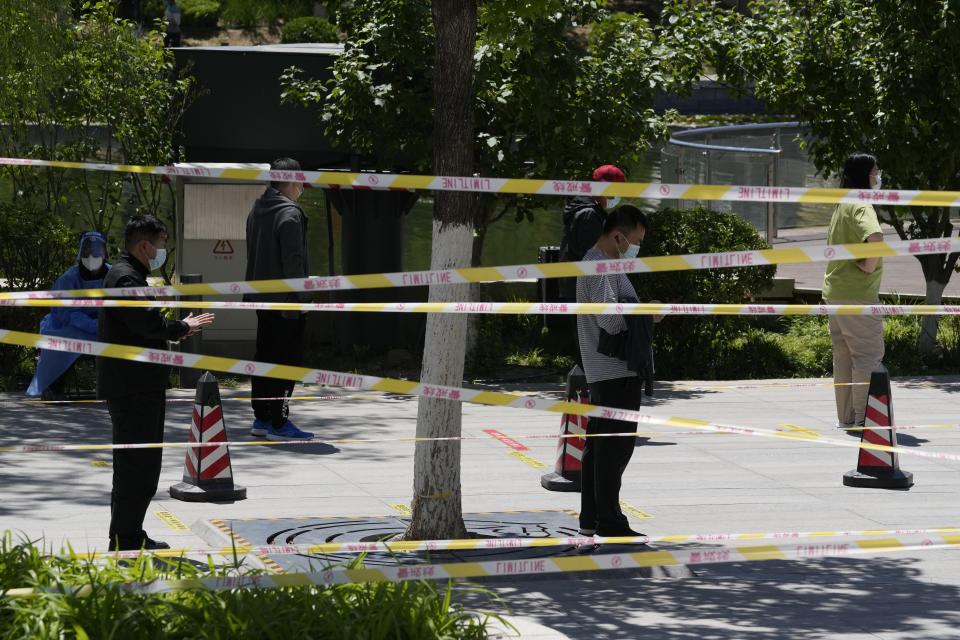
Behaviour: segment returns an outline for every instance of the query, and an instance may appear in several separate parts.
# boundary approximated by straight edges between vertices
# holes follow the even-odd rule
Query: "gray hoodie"
[[[256,201],[246,221],[247,256],[246,280],[261,280],[309,277],[307,251],[307,217],[296,203],[274,188],[268,187]],[[310,302],[311,296],[310,292],[288,293],[282,293],[244,294],[244,301],[275,302]]]

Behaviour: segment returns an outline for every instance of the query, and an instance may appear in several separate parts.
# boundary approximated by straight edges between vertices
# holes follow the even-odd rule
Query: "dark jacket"
[[[654,367],[653,352],[654,326],[653,317],[649,315],[640,315],[628,314],[623,316],[627,326],[627,330],[620,333],[611,335],[601,328],[600,338],[597,350],[605,355],[627,361],[627,368],[638,373],[641,378],[645,380],[652,379]],[[618,301],[622,303],[637,303],[638,299],[631,296],[622,296]]]
[[[560,248],[559,259],[562,262],[582,260],[587,251],[595,244],[602,234],[606,213],[592,196],[577,196],[567,200],[562,213],[563,231]],[[576,278],[562,278],[559,284],[561,296],[566,300],[576,300]]]
[[[268,187],[256,201],[246,221],[247,257],[246,280],[264,280],[309,277],[307,250],[307,217],[296,203],[274,188]],[[277,302],[309,302],[312,296],[309,292],[245,294],[244,301]],[[292,312],[294,316],[300,312]]]
[[[180,340],[190,329],[184,322],[165,318],[158,308],[136,308],[110,307],[100,309],[98,321],[98,340],[102,342],[167,350],[167,340]],[[97,398],[110,399],[144,391],[169,388],[169,365],[138,362],[98,356],[96,360]],[[103,283],[103,288],[147,287],[148,268],[137,259],[124,251],[108,272]]]

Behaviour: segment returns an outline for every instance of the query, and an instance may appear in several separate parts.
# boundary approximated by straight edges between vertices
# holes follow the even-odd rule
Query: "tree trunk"
[[[936,340],[940,315],[924,315],[922,319],[920,341],[921,352],[926,354],[933,353],[936,348]],[[925,304],[930,305],[937,305],[941,304],[946,283],[935,280],[926,280],[926,287]]]
[[[958,254],[929,254],[916,256],[920,262],[926,285],[925,298],[925,304],[932,305],[941,305],[944,290],[949,281],[958,260]],[[919,346],[923,354],[934,354],[936,347],[936,341],[940,315],[935,315],[922,316],[921,331]]]
[[[931,209],[925,216],[912,211],[913,223],[909,229],[904,226],[905,219],[899,217],[894,210],[888,210],[886,222],[892,225],[900,238],[906,240],[915,238],[914,232],[925,238],[934,238],[938,237],[951,238],[953,234],[953,226],[950,220],[950,210],[944,206]],[[941,304],[944,291],[957,264],[960,254],[928,254],[915,256],[920,263],[926,285],[925,304],[932,305]],[[936,339],[940,316],[923,316],[919,346],[923,354],[933,354],[936,348]]]
[[[476,0],[433,0],[432,9],[435,30],[436,52],[434,75],[434,170],[436,175],[470,176],[473,172],[474,99],[472,69],[476,37]],[[460,490],[460,443],[456,441],[438,442],[421,442],[415,444],[414,480],[411,523],[403,537],[408,540],[465,537]],[[469,266],[472,254],[474,207],[476,199],[470,192],[440,192],[435,195],[431,270]],[[426,383],[460,386],[463,378],[467,317],[462,314],[428,314],[421,380]],[[421,396],[418,409],[417,438],[461,436],[461,406],[459,402]],[[469,285],[431,285],[428,298],[432,302],[463,300],[469,295]]]

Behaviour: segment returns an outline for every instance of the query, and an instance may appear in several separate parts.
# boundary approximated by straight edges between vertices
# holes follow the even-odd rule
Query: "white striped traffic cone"
[[[892,398],[890,388],[889,372],[881,363],[872,373],[869,388],[864,427],[861,433],[861,444],[870,444],[897,447],[896,431],[887,427],[893,426]],[[900,470],[897,453],[873,449],[860,448],[857,469],[847,472],[843,478],[843,484],[847,486],[875,488],[907,488],[913,485],[913,474]]]
[[[226,501],[246,499],[246,488],[234,484],[228,446],[188,448],[185,461],[183,481],[168,488],[171,497],[186,501]],[[198,380],[189,443],[227,442],[217,379],[207,371]]]
[[[582,438],[561,437],[558,442],[557,459],[554,472],[541,476],[541,484],[545,489],[553,491],[570,492],[580,491],[583,452],[586,440]],[[569,402],[589,403],[586,378],[578,364],[568,373],[565,399]],[[562,414],[560,434],[585,435],[587,432],[588,417],[574,414]]]

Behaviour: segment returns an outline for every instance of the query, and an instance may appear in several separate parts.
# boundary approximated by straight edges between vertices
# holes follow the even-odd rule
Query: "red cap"
[[[598,167],[593,174],[593,181],[616,182],[626,182],[624,173],[617,167],[613,165],[608,164]]]

